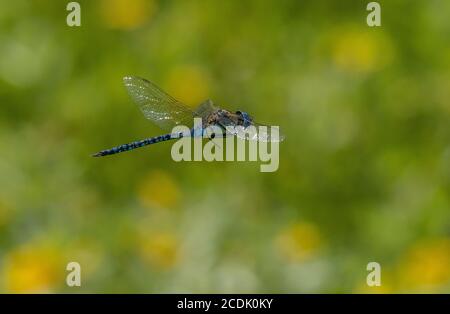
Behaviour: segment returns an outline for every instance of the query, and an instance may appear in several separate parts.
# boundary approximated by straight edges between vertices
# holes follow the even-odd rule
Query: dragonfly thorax
[[[232,126],[241,126],[246,127],[252,125],[253,120],[249,114],[241,111],[237,111],[233,113],[223,109],[218,109],[210,114],[206,119],[206,126],[215,125],[219,125],[223,127]]]

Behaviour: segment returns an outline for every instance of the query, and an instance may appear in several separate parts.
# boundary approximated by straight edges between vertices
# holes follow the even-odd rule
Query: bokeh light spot
[[[155,207],[164,208],[172,208],[177,205],[180,197],[180,194],[178,186],[170,174],[160,170],[154,170],[147,175],[138,187],[138,196],[141,203],[145,206],[151,208]]]
[[[191,66],[182,66],[174,68],[170,73],[168,77],[168,84],[169,89],[175,98],[176,98],[190,106],[195,107],[203,101],[207,99],[209,95],[209,86],[206,73],[199,67],[190,65]]]
[[[276,240],[277,245],[283,256],[289,260],[289,261],[298,262],[309,259],[314,256],[322,244],[320,233],[316,226],[310,223],[303,222],[299,222],[282,230]]]
[[[6,290],[12,293],[36,293],[51,292],[55,286],[62,283],[65,267],[61,259],[57,250],[51,247],[31,246],[25,246],[12,251],[6,258],[4,268],[4,274]]]
[[[156,3],[151,0],[103,0],[100,4],[100,11],[103,23],[108,27],[118,29],[122,29],[127,30],[136,28],[143,25],[146,22],[154,15],[156,8]]]
[[[178,242],[176,238],[172,233],[164,232],[154,233],[148,234],[142,238],[140,248],[140,252],[144,260],[154,267],[162,269],[166,269],[170,268],[174,266],[178,260]]]

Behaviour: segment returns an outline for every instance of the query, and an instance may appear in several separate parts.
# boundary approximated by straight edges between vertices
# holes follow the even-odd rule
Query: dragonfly
[[[213,140],[218,133],[211,132],[211,127],[220,128],[222,136],[235,136],[244,139],[271,142],[279,142],[284,140],[284,136],[280,134],[273,134],[268,131],[269,127],[254,122],[253,119],[247,112],[241,111],[232,112],[218,107],[210,100],[206,100],[193,110],[186,105],[172,97],[161,89],[155,84],[143,78],[132,76],[127,76],[123,78],[124,84],[132,100],[138,105],[144,116],[165,131],[170,132],[162,135],[151,137],[141,140],[116,146],[112,148],[99,151],[91,156],[98,157],[110,155],[132,150],[153,144],[188,136],[195,137],[206,137]],[[178,132],[172,132],[174,127],[180,125],[191,125],[194,118],[201,118],[201,128],[192,127],[188,133]],[[244,132],[238,132],[246,129],[253,125],[259,131],[250,136]]]

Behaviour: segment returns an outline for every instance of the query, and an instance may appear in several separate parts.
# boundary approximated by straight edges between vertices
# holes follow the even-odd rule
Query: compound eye
[[[239,111],[234,112],[238,115],[242,115],[242,113],[243,112]]]

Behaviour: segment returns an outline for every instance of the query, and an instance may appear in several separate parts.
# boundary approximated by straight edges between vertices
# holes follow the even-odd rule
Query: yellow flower
[[[163,171],[159,170],[154,170],[147,175],[138,188],[138,195],[139,199],[144,206],[151,207],[157,206],[163,208],[170,208],[175,206],[178,204],[180,193],[177,185],[171,176],[167,173]]]
[[[163,232],[159,233],[152,233],[141,236],[140,251],[141,255],[147,263],[148,262],[153,267],[161,269],[166,269],[170,268],[174,266],[178,260],[179,256],[178,251],[178,242],[175,236],[172,233]]]
[[[64,284],[64,276],[65,266],[62,262],[60,256],[54,248],[43,246],[36,247],[30,245],[20,248],[12,252],[6,257],[3,271],[5,280],[5,287],[8,293],[34,293],[51,292],[55,285]]]
[[[288,260],[296,262],[302,261],[313,257],[317,252],[321,245],[321,237],[317,228],[313,224],[302,222],[300,223],[296,223],[280,233],[276,240],[277,245],[281,252]]]
[[[412,290],[417,289],[429,291],[433,291],[440,286],[450,282],[450,239],[444,238],[419,242],[409,250],[402,259],[399,268],[399,285],[401,289]]]
[[[131,29],[136,28],[142,25],[152,17],[156,9],[156,5],[154,1],[150,0],[103,0],[100,4],[100,14],[105,25],[111,28],[120,29]]]
[[[391,56],[391,47],[388,42],[387,39],[380,34],[374,33],[373,30],[362,30],[359,28],[349,27],[342,30],[335,32],[332,41],[332,61],[337,67],[347,72],[370,72],[383,67],[390,61]]]
[[[187,104],[194,107],[209,97],[209,87],[207,77],[200,67],[190,65],[192,66],[183,66],[173,69],[170,73],[168,79],[168,88],[174,97]]]

